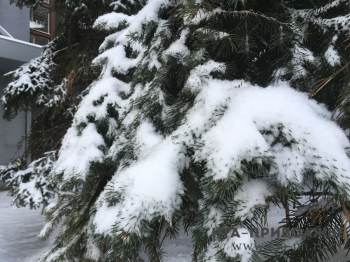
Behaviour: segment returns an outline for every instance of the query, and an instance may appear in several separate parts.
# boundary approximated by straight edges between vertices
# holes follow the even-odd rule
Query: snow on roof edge
[[[0,39],[3,39],[8,41],[15,42],[23,44],[30,46],[42,48],[42,46],[28,42],[27,42],[13,38],[12,36],[12,38],[5,36],[1,36],[0,34]]]

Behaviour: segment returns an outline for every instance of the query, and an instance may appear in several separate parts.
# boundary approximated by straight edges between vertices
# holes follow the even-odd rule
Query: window
[[[50,40],[47,38],[42,37],[38,36],[38,44],[41,45],[47,45],[48,44]]]
[[[41,45],[45,45],[54,38],[55,35],[56,13],[50,10],[53,4],[54,4],[54,0],[43,0],[42,5],[34,9],[30,9],[30,42],[36,44]]]
[[[30,43],[35,43],[35,35],[31,34],[30,35]]]
[[[40,6],[35,9],[31,8],[30,11],[30,28],[35,30],[47,33],[50,33],[50,14],[48,9]]]

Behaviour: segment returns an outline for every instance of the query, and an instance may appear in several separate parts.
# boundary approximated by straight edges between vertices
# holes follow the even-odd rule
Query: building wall
[[[9,0],[0,0],[0,25],[10,34],[16,39],[24,41],[29,42],[30,29],[29,27],[30,13],[30,9],[26,7],[21,8],[23,9],[18,8],[14,3],[10,5]]]
[[[22,155],[24,152],[24,148],[25,146],[23,142],[22,148],[18,149],[17,146],[23,137],[25,133],[25,124],[29,125],[30,121],[29,120],[30,114],[21,113],[14,119],[10,121],[7,121],[1,118],[0,119],[0,165],[5,165],[15,158]],[[10,82],[11,78],[3,76],[5,72],[0,71],[0,97],[2,97],[4,87]],[[0,182],[0,190],[5,189],[4,184]],[[0,117],[2,116],[4,108],[0,107]],[[25,121],[26,117],[28,121]]]
[[[22,113],[11,121],[7,121],[1,118],[0,125],[0,165],[6,164],[15,156],[17,149],[17,144],[25,134],[25,115],[26,114]],[[3,76],[4,72],[0,72],[0,97],[2,97],[4,87],[10,82],[11,78]],[[4,108],[0,107],[0,115],[2,116]],[[16,154],[23,154],[23,148]]]
[[[10,76],[5,78],[4,74],[17,68],[22,64],[40,55],[42,49],[31,45],[26,46],[18,41],[19,40],[29,42],[30,38],[30,28],[29,24],[30,18],[30,9],[26,7],[19,9],[15,4],[10,5],[9,0],[0,0],[0,24],[11,36],[18,40],[6,40],[6,38],[0,39],[2,41],[0,47],[0,97],[2,97],[4,89],[11,80]],[[26,132],[30,126],[30,113],[21,113],[14,119],[9,122],[2,118],[3,113],[3,109],[0,105],[0,165],[5,165],[17,157],[22,156],[24,152],[25,144],[23,139]],[[0,182],[0,190],[5,189],[4,183]],[[18,143],[22,140],[22,148],[18,148]]]

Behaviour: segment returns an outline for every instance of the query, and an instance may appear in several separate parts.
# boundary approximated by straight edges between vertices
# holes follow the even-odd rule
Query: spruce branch
[[[340,198],[339,198],[343,208],[344,214],[346,215],[346,219],[343,221],[344,233],[344,239],[347,240],[348,240],[347,231],[347,224],[350,220],[350,213],[345,202],[343,197],[341,195]]]
[[[348,50],[346,49],[350,47],[350,42],[345,48],[345,50]],[[349,38],[345,40],[343,41],[345,42],[350,41],[350,38]]]
[[[178,9],[182,9],[186,7],[185,6],[184,4],[180,4],[176,6],[169,11],[168,14],[170,14],[178,10]]]
[[[334,199],[334,197],[332,197],[332,198],[328,200],[326,204],[316,213],[312,214],[310,218],[312,219],[311,222],[311,226],[314,226],[316,224],[317,220],[319,217],[326,209],[331,203]]]
[[[313,97],[320,91],[330,82],[337,76],[349,67],[350,63],[350,62],[346,64],[345,65],[330,76],[324,79],[322,79],[318,81],[311,87],[312,89],[312,90],[309,94],[309,98],[311,98]]]

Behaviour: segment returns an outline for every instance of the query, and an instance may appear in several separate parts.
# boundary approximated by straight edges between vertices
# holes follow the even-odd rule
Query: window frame
[[[53,40],[53,39],[55,35],[55,12],[53,12],[50,10],[52,6],[53,2],[50,0],[44,0],[43,5],[42,3],[41,7],[48,9],[49,13],[48,14],[48,32],[46,32],[35,29],[30,28],[30,35],[33,35],[33,42],[34,44],[38,44],[39,40],[39,37],[45,38],[49,41]]]

